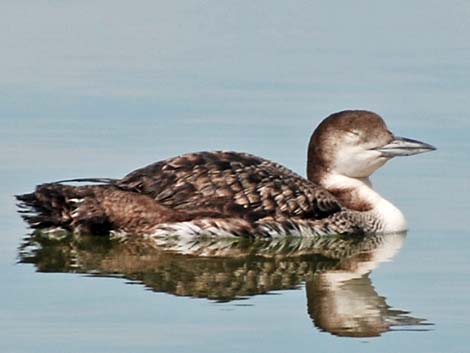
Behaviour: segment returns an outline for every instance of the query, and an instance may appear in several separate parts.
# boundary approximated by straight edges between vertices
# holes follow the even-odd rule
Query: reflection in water
[[[82,237],[78,238],[66,233],[35,233],[25,238],[20,250],[20,262],[34,264],[39,272],[66,272],[85,273],[100,276],[119,276],[144,285],[155,291],[169,293],[180,296],[200,297],[220,301],[229,301],[276,290],[297,288],[305,282],[306,288],[308,313],[316,327],[336,335],[362,337],[377,336],[398,326],[413,326],[430,325],[423,320],[411,317],[404,311],[391,309],[383,297],[377,294],[368,275],[381,262],[391,259],[404,243],[405,233],[384,236],[288,238],[268,240],[224,239],[188,239],[174,238],[162,240],[150,239],[117,239]]]
[[[377,336],[391,329],[395,326],[414,326],[426,324],[423,319],[419,319],[408,316],[406,311],[392,309],[386,302],[384,297],[378,295],[373,286],[370,279],[367,275],[347,280],[343,282],[327,273],[319,275],[314,281],[307,281],[306,285],[308,312],[314,323],[320,329],[339,336],[364,337]]]

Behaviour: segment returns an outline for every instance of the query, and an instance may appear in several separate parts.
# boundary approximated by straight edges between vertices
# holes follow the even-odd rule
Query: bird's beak
[[[394,137],[394,140],[387,144],[383,146],[375,148],[375,150],[381,152],[384,157],[390,158],[398,156],[408,156],[426,152],[436,150],[434,146],[423,142],[411,139],[400,137]]]

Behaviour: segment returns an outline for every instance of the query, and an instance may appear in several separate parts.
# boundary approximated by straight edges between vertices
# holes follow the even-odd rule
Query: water
[[[468,352],[467,337],[470,324],[469,273],[470,226],[468,222],[470,169],[468,165],[469,137],[470,7],[469,3],[428,1],[381,3],[365,1],[339,5],[328,1],[287,3],[279,2],[141,2],[137,6],[123,1],[93,4],[37,2],[2,3],[0,13],[2,53],[0,60],[0,230],[0,283],[0,351],[5,352],[101,352],[156,351],[199,352],[309,351],[392,352]],[[317,258],[302,261],[277,259],[207,260],[166,256],[155,258],[124,257],[128,262],[116,261],[105,244],[83,244],[53,245],[43,257],[25,259],[19,247],[28,237],[28,230],[17,214],[12,194],[26,192],[39,182],[82,176],[117,177],[150,162],[188,151],[219,149],[248,151],[280,162],[304,175],[306,144],[312,129],[329,113],[347,108],[365,108],[379,112],[397,135],[419,139],[439,147],[437,152],[393,160],[372,178],[378,190],[400,207],[408,218],[410,230],[395,255],[375,262],[371,274],[356,273],[346,284],[329,291],[315,285]],[[340,337],[330,321],[323,320],[317,298],[326,298],[325,302],[350,303],[368,318],[381,336],[356,338]],[[382,324],[394,317],[413,326]],[[345,330],[361,326],[351,319]],[[234,280],[233,273],[242,273],[243,282]],[[258,269],[271,269],[270,276]]]

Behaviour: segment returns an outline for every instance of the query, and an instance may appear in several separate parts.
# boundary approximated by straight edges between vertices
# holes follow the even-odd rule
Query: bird
[[[172,236],[189,237],[225,237],[270,238],[286,236],[317,236],[382,234],[406,231],[407,227],[405,217],[399,209],[373,189],[370,176],[390,159],[400,156],[408,156],[435,150],[435,146],[416,140],[395,136],[388,128],[382,117],[373,112],[365,110],[344,110],[330,115],[321,122],[312,134],[308,145],[306,178],[280,164],[248,153],[225,151],[187,153],[154,163],[134,171],[119,179],[105,178],[82,178],[39,184],[33,192],[16,196],[22,216],[32,229],[63,229],[76,234],[105,235],[109,234],[142,235],[161,238]]]

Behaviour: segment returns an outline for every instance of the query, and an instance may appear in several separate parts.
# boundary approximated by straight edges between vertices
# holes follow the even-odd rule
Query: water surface
[[[120,1],[93,3],[39,2],[3,2],[0,13],[2,53],[0,57],[0,271],[0,351],[5,352],[156,352],[221,352],[291,351],[356,352],[466,352],[470,323],[469,272],[470,229],[468,215],[470,190],[469,141],[470,4],[462,1],[445,2],[428,1],[381,3],[366,1],[340,5],[329,1],[253,2],[188,1],[177,3],[143,1],[138,5]],[[130,251],[105,243],[53,243],[36,253],[20,247],[31,235],[17,214],[13,194],[27,192],[40,182],[76,177],[119,177],[131,170],[160,159],[190,151],[220,149],[247,151],[279,162],[304,175],[307,143],[312,129],[329,113],[348,108],[364,108],[379,112],[397,135],[423,140],[439,147],[436,152],[392,161],[373,177],[374,186],[405,212],[410,228],[399,250],[370,268],[358,266],[369,259],[358,258],[357,271],[313,254],[281,258],[254,255],[208,260],[188,256]],[[360,330],[366,337],[347,337]],[[335,312],[335,320],[324,313]]]

